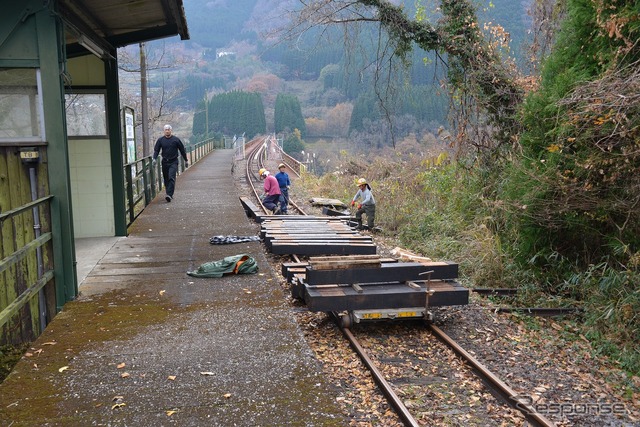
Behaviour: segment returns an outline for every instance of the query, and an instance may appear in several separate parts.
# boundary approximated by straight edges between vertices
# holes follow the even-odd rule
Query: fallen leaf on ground
[[[166,413],[167,416],[171,416],[176,413],[180,411],[177,410],[167,410]]]
[[[111,408],[112,410],[115,409],[120,408],[126,406],[126,404],[124,403],[118,403],[114,404]]]
[[[62,373],[63,372],[69,368],[69,366],[64,366],[60,368],[59,369],[58,371]]]
[[[165,294],[166,291],[165,290],[161,290],[160,292],[159,290],[159,295],[161,296]]]
[[[172,381],[176,379],[176,376],[175,375],[171,375],[167,377],[169,378],[168,379]]]
[[[211,376],[216,375],[212,372],[200,372],[201,375],[207,376]]]
[[[228,399],[232,396],[231,393],[227,393],[222,396]]]
[[[130,376],[131,375],[127,372],[125,372],[121,374],[121,378],[126,378]]]
[[[117,369],[121,369],[125,367],[127,365],[124,363],[124,362],[117,365]]]

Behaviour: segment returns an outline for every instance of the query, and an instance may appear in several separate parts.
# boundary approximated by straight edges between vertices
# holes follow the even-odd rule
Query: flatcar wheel
[[[340,326],[343,328],[350,328],[353,322],[352,321],[351,313],[345,313],[341,315],[340,316]]]

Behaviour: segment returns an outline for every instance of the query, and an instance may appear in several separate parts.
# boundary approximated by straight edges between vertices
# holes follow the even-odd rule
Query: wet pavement
[[[261,242],[213,245],[208,240],[216,235],[257,236],[260,227],[245,216],[231,171],[232,150],[216,150],[178,177],[174,201],[166,203],[162,192],[132,225],[129,236],[117,239],[86,276],[80,288],[81,296],[64,307],[0,386],[0,426],[166,426],[340,426],[348,424],[336,402],[336,389],[324,379],[320,367],[297,326],[278,282],[283,279],[269,267]],[[204,263],[243,253],[253,256],[259,264],[259,273],[204,279],[191,277],[185,274]]]

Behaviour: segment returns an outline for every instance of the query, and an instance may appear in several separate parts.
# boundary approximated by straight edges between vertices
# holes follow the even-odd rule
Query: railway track
[[[284,154],[277,145],[277,142],[270,136],[264,136],[252,141],[247,149],[247,156],[245,176],[250,186],[253,196],[265,215],[270,215],[271,213],[262,203],[260,195],[263,193],[262,188],[262,183],[259,178],[258,171],[263,168],[272,171],[276,170],[278,164],[283,163],[286,165],[286,171],[293,179],[300,177],[300,167],[291,166],[297,161],[289,156],[283,159]],[[302,208],[291,199],[288,205],[299,215],[306,215]]]
[[[404,426],[431,425],[447,421],[443,413],[455,413],[471,420],[473,425],[485,425],[509,420],[535,426],[555,426],[553,422],[537,412],[526,400],[521,399],[522,393],[516,392],[435,325],[427,323],[426,328],[416,322],[405,325],[380,325],[355,330],[344,328],[337,322],[343,334],[371,374],[382,393],[394,409]],[[466,402],[464,409],[452,408],[446,397],[454,394]],[[407,351],[398,351],[398,341],[402,342]],[[486,411],[487,406],[493,409],[490,413]]]
[[[397,415],[401,424],[407,426],[430,425],[447,404],[443,397],[452,392],[469,396],[466,415],[478,420],[486,418],[484,422],[498,422],[505,419],[521,420],[529,425],[542,426],[556,425],[540,414],[526,402],[519,400],[517,393],[435,325],[422,322],[417,327],[414,321],[411,328],[403,324],[401,334],[387,334],[383,331],[390,327],[399,328],[381,324],[362,329],[370,332],[358,332],[365,336],[363,344],[351,328],[345,327],[340,313],[331,313],[337,325],[370,373],[384,396]],[[272,214],[262,204],[260,198],[261,191],[258,170],[262,168],[272,170],[283,158],[274,155],[277,151],[272,138],[264,137],[255,142],[248,151],[245,175],[256,201],[266,216]],[[395,344],[399,340],[413,350],[404,355],[394,353]],[[290,204],[298,215],[307,214],[291,199]],[[299,176],[297,170],[286,163],[289,175]],[[423,408],[416,412],[407,406],[406,402],[423,402],[419,405],[410,403],[412,407]],[[434,391],[433,384],[444,384],[445,388],[438,392]],[[483,409],[488,405],[496,409],[491,416]],[[372,354],[365,349],[376,348]],[[294,262],[300,262],[300,258],[294,256]],[[384,336],[391,337],[385,344]],[[455,381],[449,381],[450,376],[456,377]],[[471,372],[478,376],[472,380]],[[433,410],[425,410],[425,405]]]

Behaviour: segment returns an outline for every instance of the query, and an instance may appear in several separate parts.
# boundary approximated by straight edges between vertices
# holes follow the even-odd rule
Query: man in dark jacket
[[[159,138],[155,144],[153,156],[154,165],[161,150],[162,152],[162,172],[166,194],[165,201],[171,202],[174,193],[176,177],[178,166],[179,155],[182,155],[185,162],[185,168],[189,167],[185,148],[181,140],[172,134],[172,127],[168,124],[164,126],[164,136]]]
[[[284,214],[288,214],[288,208],[287,208],[289,200],[288,190],[291,184],[289,176],[286,172],[286,164],[282,163],[278,165],[279,172],[275,176],[279,184],[280,191],[282,196],[280,201],[281,205],[281,212]]]

